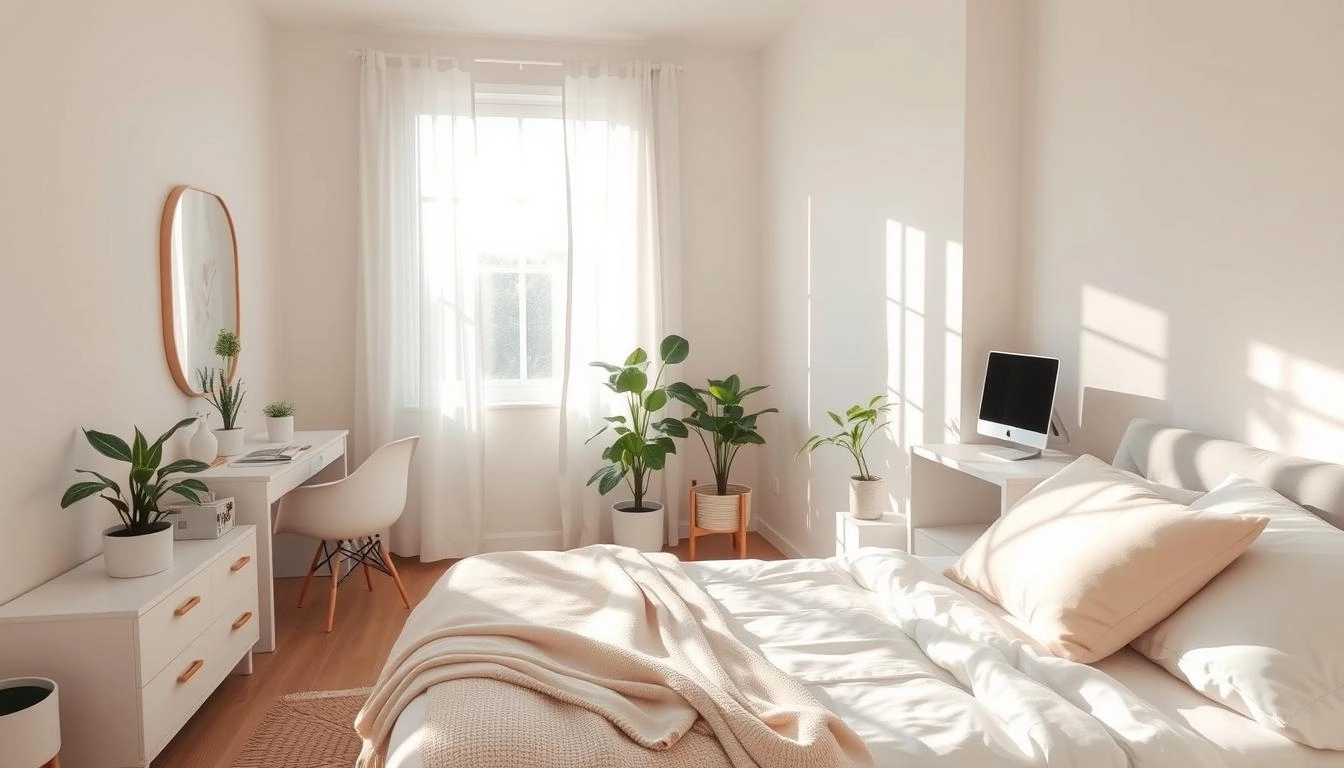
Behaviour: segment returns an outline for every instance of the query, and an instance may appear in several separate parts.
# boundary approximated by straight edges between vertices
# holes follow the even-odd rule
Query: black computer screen
[[[979,416],[981,420],[1046,434],[1050,422],[1059,364],[1059,359],[997,352],[991,352],[988,361]]]

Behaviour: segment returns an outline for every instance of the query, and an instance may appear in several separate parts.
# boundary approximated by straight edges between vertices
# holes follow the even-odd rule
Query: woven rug
[[[351,768],[360,753],[361,742],[353,727],[354,719],[370,692],[370,688],[304,692],[282,696],[268,710],[263,720],[233,764],[233,768]]]

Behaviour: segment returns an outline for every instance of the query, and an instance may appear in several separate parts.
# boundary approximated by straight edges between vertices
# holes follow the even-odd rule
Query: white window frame
[[[524,264],[513,267],[501,267],[482,263],[478,267],[481,285],[488,274],[549,274],[552,278],[552,312],[553,376],[548,379],[486,379],[484,389],[485,406],[493,408],[522,407],[554,407],[559,405],[562,393],[564,320],[564,306],[567,296],[565,285],[567,274],[566,265],[547,266]],[[474,101],[476,117],[537,118],[563,119],[562,88],[558,86],[476,83]],[[519,280],[518,314],[520,371],[525,378],[527,372],[527,293],[524,279]]]

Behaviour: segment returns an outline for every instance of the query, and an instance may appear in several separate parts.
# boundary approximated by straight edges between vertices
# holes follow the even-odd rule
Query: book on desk
[[[265,464],[290,462],[305,450],[312,446],[306,445],[287,445],[282,447],[261,449],[253,451],[233,460],[230,464]]]

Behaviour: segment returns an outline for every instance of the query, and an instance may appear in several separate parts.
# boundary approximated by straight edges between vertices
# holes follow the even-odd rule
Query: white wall
[[[1344,5],[1332,0],[1294,0],[1285,3],[1215,0],[1121,3],[1098,0],[1036,0],[1028,4],[1024,114],[1023,250],[1028,270],[1032,344],[1063,359],[1062,411],[1083,422],[1074,447],[1109,456],[1129,414],[1146,414],[1265,447],[1344,461],[1344,303],[1339,300],[1344,278],[1344,63]]]
[[[240,370],[251,392],[245,426],[261,429],[260,404],[276,393],[275,346],[265,331],[272,328],[269,253],[271,215],[268,29],[248,4],[227,0],[127,0],[111,4],[61,0],[20,0],[0,5],[0,92],[5,94],[5,117],[0,122],[0,321],[4,342],[0,389],[6,408],[7,437],[0,448],[0,522],[7,544],[0,565],[0,603],[98,553],[100,531],[116,518],[104,502],[92,500],[62,511],[57,503],[76,466],[105,466],[85,446],[79,426],[129,434],[134,424],[155,435],[202,405],[178,393],[164,360],[159,312],[158,230],[163,203],[173,185],[191,183],[221,194],[233,213],[240,247],[244,353]]]
[[[431,51],[469,58],[644,58],[669,60],[686,65],[681,77],[682,235],[684,270],[684,327],[678,330],[693,343],[685,374],[691,380],[737,372],[751,383],[761,380],[756,340],[759,336],[759,107],[758,62],[754,55],[675,46],[622,46],[532,41],[445,39],[350,31],[279,29],[275,63],[280,215],[279,246],[283,259],[281,317],[288,398],[297,401],[299,427],[348,426],[353,425],[355,271],[357,240],[357,158],[358,60],[348,55],[350,48],[375,47],[393,51]],[[548,408],[492,411],[486,420],[486,535],[492,548],[520,542],[559,542],[557,445],[558,410]],[[497,81],[520,77],[516,68],[477,65],[478,80]],[[747,482],[756,476],[757,457],[745,450],[733,475]],[[691,457],[687,477],[709,476],[698,445],[684,444]],[[559,77],[553,70],[528,70],[523,77]]]
[[[825,414],[884,392],[901,403],[894,429],[872,444],[873,471],[887,477],[895,505],[904,507],[907,445],[956,439],[962,420],[962,353],[956,345],[962,323],[956,264],[964,258],[968,283],[979,279],[973,254],[963,252],[966,156],[967,3],[942,0],[828,0],[816,3],[765,51],[763,64],[765,171],[763,369],[782,416],[767,432],[769,455],[759,483],[768,488],[778,477],[781,493],[761,515],[763,524],[785,550],[823,556],[834,552],[834,512],[847,508],[847,479],[856,469],[846,453],[833,448],[795,459],[795,450],[811,432],[833,430]],[[966,328],[986,325],[978,315]]]

